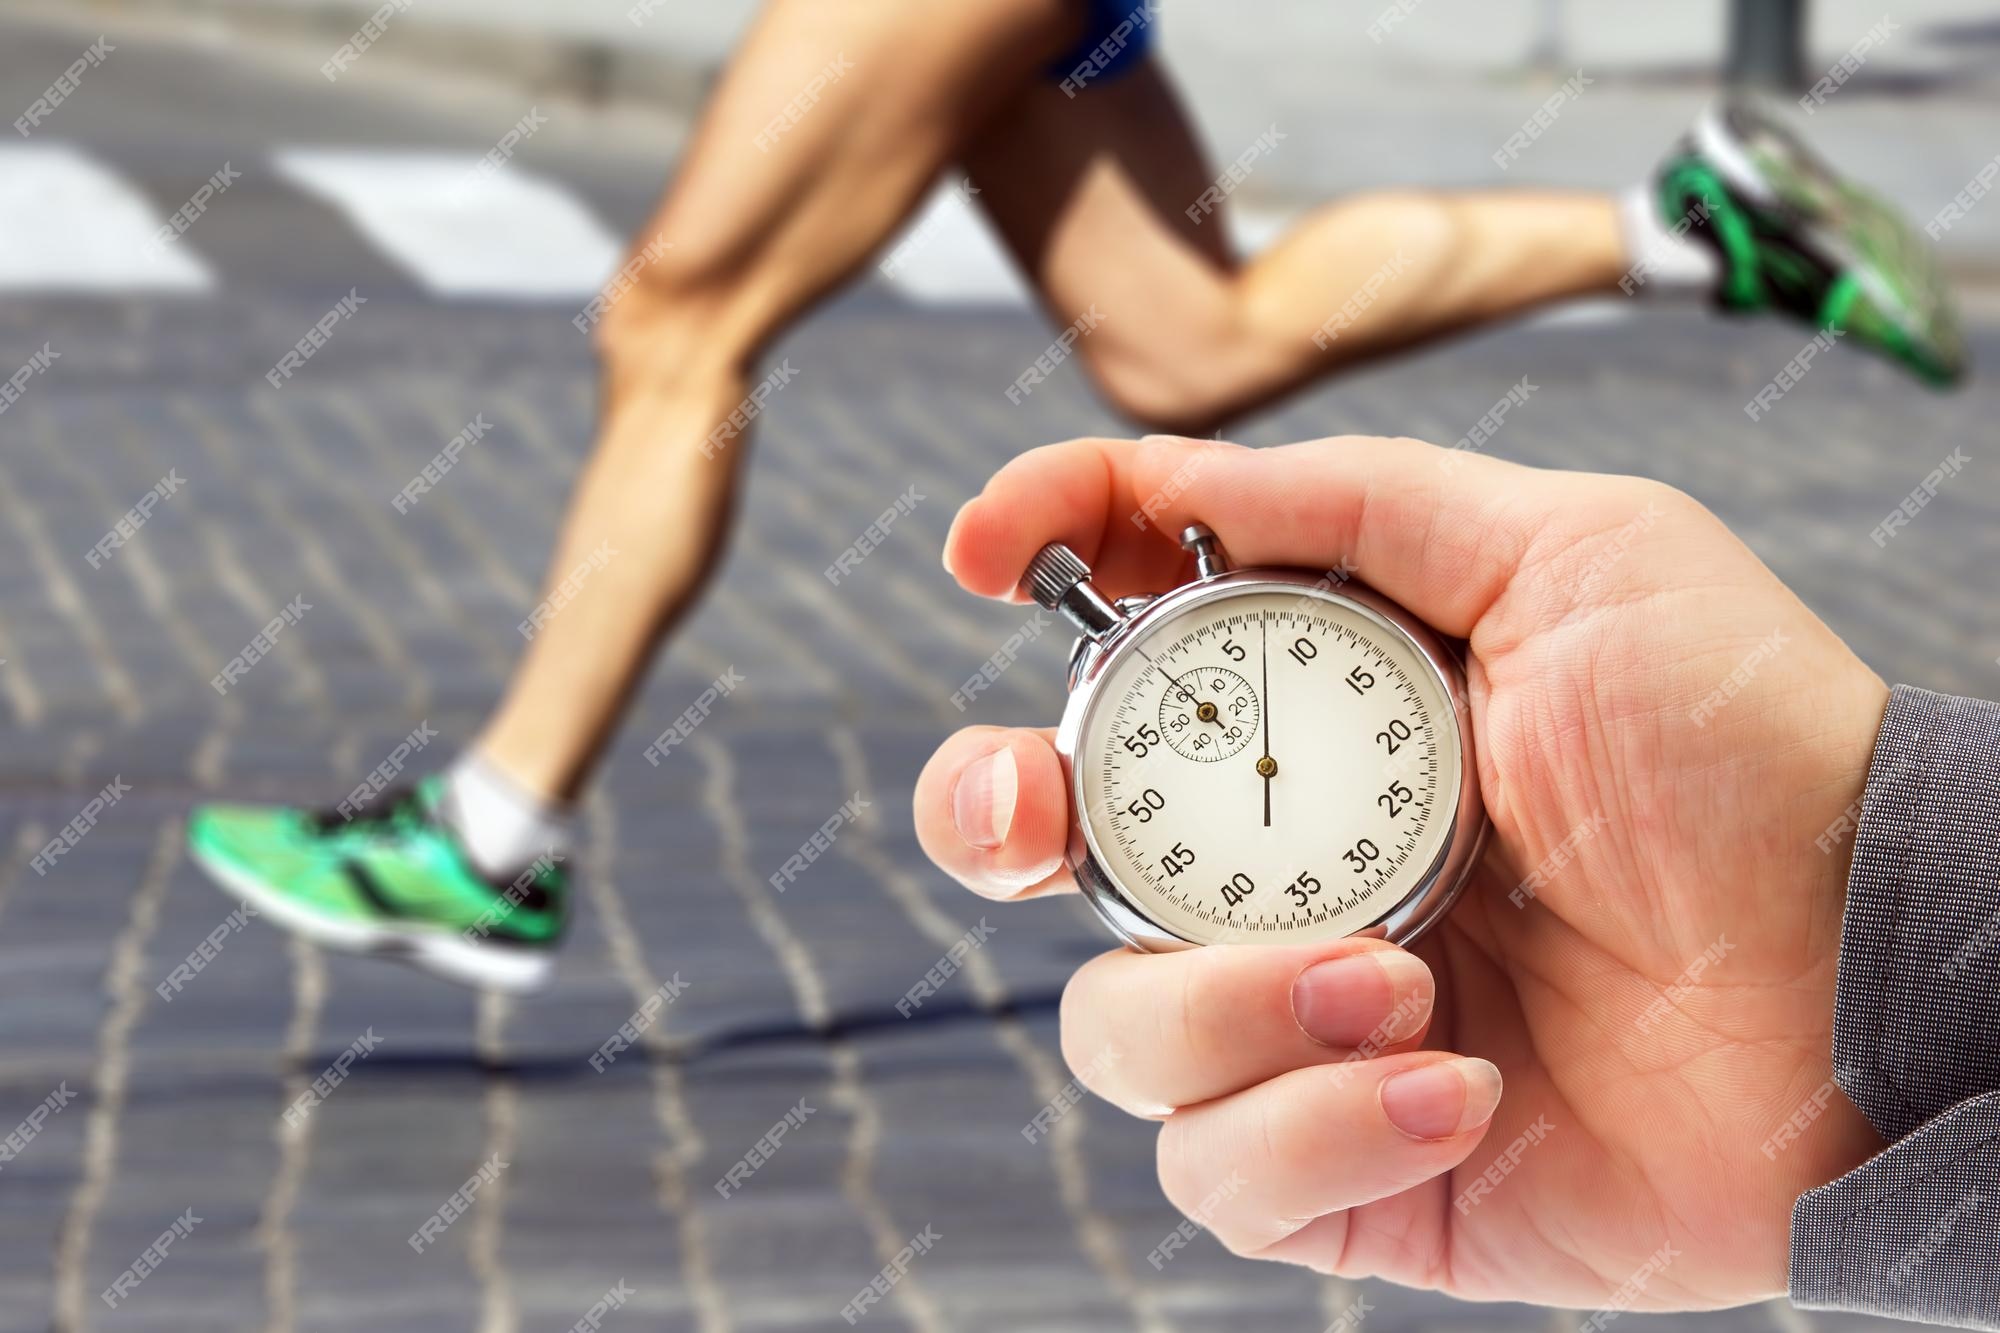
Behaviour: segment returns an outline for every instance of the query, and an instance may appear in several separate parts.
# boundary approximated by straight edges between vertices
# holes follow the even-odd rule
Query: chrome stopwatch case
[[[1061,613],[1082,631],[1070,660],[1070,697],[1056,738],[1074,811],[1067,859],[1085,895],[1115,933],[1133,946],[1156,951],[1217,943],[1287,943],[1369,934],[1408,944],[1448,910],[1477,860],[1485,831],[1463,670],[1456,655],[1434,632],[1389,599],[1351,581],[1290,568],[1230,569],[1212,533],[1197,524],[1181,540],[1196,557],[1196,580],[1157,596],[1108,600],[1091,582],[1088,566],[1061,544],[1046,545],[1033,560],[1022,584],[1040,605]]]

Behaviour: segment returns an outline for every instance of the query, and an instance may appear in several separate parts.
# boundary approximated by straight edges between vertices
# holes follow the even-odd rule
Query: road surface
[[[1000,911],[956,891],[915,848],[906,808],[919,763],[958,724],[1054,720],[1064,643],[1042,638],[966,713],[950,697],[1027,619],[958,595],[936,559],[952,511],[1011,452],[1064,436],[1121,430],[1071,368],[1015,407],[1004,392],[1051,334],[1018,305],[934,300],[983,285],[976,235],[954,221],[923,242],[932,283],[870,281],[811,321],[773,355],[794,373],[765,413],[739,539],[719,585],[656,674],[585,813],[578,921],[552,992],[518,1004],[477,998],[381,962],[318,955],[231,910],[183,858],[179,826],[190,803],[221,796],[334,803],[418,727],[436,730],[410,770],[428,769],[471,733],[512,659],[589,425],[594,383],[575,285],[638,223],[675,147],[600,146],[586,118],[534,135],[510,170],[504,205],[537,223],[490,253],[426,232],[440,173],[464,172],[531,108],[486,100],[455,109],[377,81],[353,96],[230,55],[125,40],[0,168],[0,381],[49,350],[0,424],[0,1129],[64,1099],[0,1177],[0,1329],[567,1329],[603,1300],[609,1329],[825,1329],[913,1236],[938,1237],[865,1324],[913,1329],[1323,1329],[1365,1289],[1229,1257],[1204,1236],[1157,1272],[1147,1258],[1179,1222],[1153,1184],[1151,1129],[1083,1100],[1031,1143],[1037,1111],[1072,1101],[1053,1032],[1062,979],[1105,941],[1073,900]],[[1590,312],[1476,338],[1349,376],[1238,433],[1256,443],[1352,431],[1457,439],[1524,377],[1536,389],[1488,448],[1537,463],[1644,473],[1685,487],[1717,509],[1887,677],[1988,696],[2000,687],[1992,588],[2000,531],[1989,458],[1994,390],[1934,397],[1855,355],[1828,356],[1760,422],[1742,408],[1804,342],[1791,328]],[[1582,1315],[1453,1302],[1369,1284],[1370,1330],[1575,1327]],[[0,90],[22,108],[84,48],[77,31],[0,22]],[[1972,462],[1886,547],[1869,533],[1957,446]],[[905,1020],[894,1003],[958,938],[992,930],[940,996]],[[1776,1306],[1712,1317],[1633,1320],[1633,1328],[1844,1328]],[[744,680],[656,767],[644,748],[732,667]],[[98,1295],[183,1215],[200,1219],[114,1310]],[[899,497],[914,496],[878,550],[835,585],[822,571]],[[488,428],[406,513],[392,499],[473,420]],[[857,796],[862,814],[779,893],[769,878]],[[138,244],[226,167],[239,175],[164,249]],[[422,1254],[407,1238],[496,1158],[491,1183]],[[679,991],[630,1049],[596,1070],[589,1059],[664,986]],[[124,790],[43,874],[30,859],[114,781]],[[280,1114],[358,1042],[369,1048],[297,1125]],[[784,1144],[724,1198],[715,1184],[788,1114]],[[293,617],[224,695],[210,684],[289,605]],[[274,388],[266,374],[346,297],[325,341]],[[127,541],[90,555],[149,491],[157,497]],[[218,930],[213,954],[180,990],[156,990]]]

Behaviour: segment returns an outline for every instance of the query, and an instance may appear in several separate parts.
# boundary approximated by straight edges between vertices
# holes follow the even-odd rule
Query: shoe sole
[[[456,934],[336,920],[316,914],[269,890],[260,882],[210,858],[197,849],[189,849],[196,864],[224,890],[252,907],[256,914],[325,948],[401,962],[430,974],[469,987],[520,995],[545,987],[554,969],[554,959],[547,954],[478,943]]]

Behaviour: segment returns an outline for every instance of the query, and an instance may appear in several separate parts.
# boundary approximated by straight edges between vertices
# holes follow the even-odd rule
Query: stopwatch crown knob
[[[1227,572],[1231,566],[1214,532],[1204,524],[1194,523],[1184,528],[1180,536],[1181,547],[1196,556],[1198,577],[1205,580]]]
[[[1089,568],[1075,552],[1061,543],[1048,543],[1032,559],[1020,583],[1036,603],[1047,609],[1059,612],[1090,638],[1099,640],[1124,622],[1126,617],[1091,584]]]
[[[1042,547],[1032,559],[1021,582],[1035,602],[1047,609],[1056,610],[1073,587],[1088,581],[1091,569],[1066,545],[1052,542]]]

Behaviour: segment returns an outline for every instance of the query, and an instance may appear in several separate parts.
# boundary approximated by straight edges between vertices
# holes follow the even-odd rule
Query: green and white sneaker
[[[214,805],[197,808],[189,818],[188,843],[195,862],[217,883],[267,919],[327,948],[394,958],[461,984],[514,992],[535,989],[547,980],[566,919],[567,885],[559,854],[550,851],[510,882],[492,882],[479,874],[437,809],[444,781],[432,776],[413,790],[385,791],[372,811],[349,818],[343,812],[312,812],[294,808]]]
[[[1955,383],[1967,370],[1960,320],[1932,249],[1922,235],[1880,198],[1839,175],[1785,127],[1746,101],[1732,100],[1706,113],[1666,159],[1654,179],[1662,222],[1701,237],[1721,254],[1725,274],[1716,300],[1726,312],[1784,312],[1816,328],[1838,332],[1898,362],[1934,386]]]

